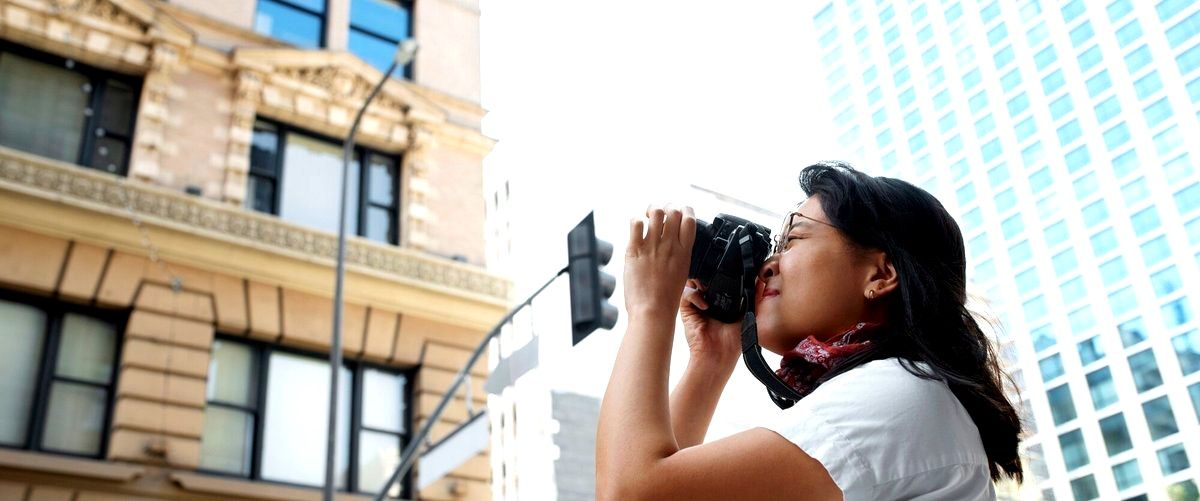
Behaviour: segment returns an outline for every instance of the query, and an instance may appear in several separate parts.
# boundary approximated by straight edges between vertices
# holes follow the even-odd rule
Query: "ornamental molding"
[[[0,189],[17,192],[88,210],[108,213],[120,217],[136,217],[145,223],[326,265],[332,268],[335,264],[337,240],[335,235],[285,222],[277,218],[182,194],[108,174],[0,147]],[[346,243],[347,268],[408,284],[458,296],[475,297],[487,302],[501,304],[507,301],[510,290],[509,282],[478,267],[431,256],[411,249],[399,248],[353,238]]]

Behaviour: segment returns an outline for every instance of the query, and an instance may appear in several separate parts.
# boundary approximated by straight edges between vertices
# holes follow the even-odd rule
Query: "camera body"
[[[710,307],[703,312],[710,317],[726,323],[740,322],[747,310],[753,306],[754,283],[757,273],[771,252],[771,238],[769,229],[741,218],[725,214],[718,214],[711,223],[698,220],[689,269],[688,277],[697,280],[706,289],[702,297]]]

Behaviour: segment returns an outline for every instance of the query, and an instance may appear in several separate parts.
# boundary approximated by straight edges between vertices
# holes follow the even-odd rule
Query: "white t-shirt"
[[[867,363],[831,379],[783,413],[780,420],[767,427],[795,444],[823,465],[843,492],[845,501],[868,500],[964,500],[995,499],[996,495],[990,478],[987,458],[976,425],[943,381],[919,379],[903,368],[898,359],[892,358]]]

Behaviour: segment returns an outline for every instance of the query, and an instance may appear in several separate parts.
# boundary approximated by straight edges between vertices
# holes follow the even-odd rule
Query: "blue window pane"
[[[1119,413],[1100,420],[1100,426],[1108,455],[1112,456],[1128,450],[1132,448],[1132,443],[1123,414]]]
[[[1034,344],[1035,350],[1039,352],[1044,350],[1056,344],[1056,339],[1049,325],[1046,325],[1036,328],[1030,333]]]
[[[1110,96],[1095,106],[1095,112],[1099,123],[1103,124],[1104,123],[1119,115],[1121,111],[1121,107],[1116,96]]]
[[[976,196],[975,186],[972,184],[966,184],[958,189],[956,193],[958,201],[960,205],[965,205],[974,200]]]
[[[1123,121],[1107,130],[1103,134],[1103,139],[1109,151],[1113,150],[1127,143],[1132,138],[1127,126]]]
[[[1008,32],[1005,24],[1000,24],[988,31],[987,37],[990,45],[993,46],[1006,39]]]
[[[935,108],[939,110],[947,106],[950,102],[950,97],[947,89],[943,89],[934,96],[933,101]]]
[[[1182,135],[1179,131],[1178,126],[1173,125],[1154,136],[1153,140],[1156,150],[1160,156],[1167,156],[1183,145],[1183,139]]]
[[[879,147],[882,148],[888,145],[892,142],[893,135],[891,129],[885,129],[876,136],[876,141]]]
[[[1104,358],[1107,353],[1099,336],[1094,336],[1079,343],[1077,347],[1080,356],[1081,362],[1085,366]],[[1093,386],[1091,377],[1089,377],[1089,386]],[[1106,376],[1108,372],[1106,369],[1102,371]],[[1111,384],[1111,377],[1109,381]]]
[[[1197,11],[1186,18],[1167,29],[1166,36],[1168,41],[1173,48],[1177,47],[1190,40],[1200,32],[1200,11]]]
[[[963,11],[961,4],[956,3],[946,10],[945,16],[947,23],[952,23],[958,19],[962,15]]]
[[[1139,178],[1121,187],[1122,193],[1128,205],[1132,206],[1149,197],[1149,191],[1144,178]]]
[[[1038,70],[1042,70],[1057,60],[1057,54],[1052,45],[1040,51],[1034,56],[1035,64]]]
[[[964,91],[969,91],[981,82],[982,78],[979,69],[974,69],[964,74],[963,79]]]
[[[1086,87],[1088,90],[1089,96],[1094,98],[1111,87],[1112,82],[1107,70],[1102,70],[1094,76],[1090,78],[1086,81]]]
[[[1200,244],[1200,218],[1192,220],[1185,224],[1185,233],[1187,234],[1189,242],[1194,245]]]
[[[1162,306],[1160,312],[1167,327],[1172,328],[1186,324],[1191,320],[1192,316],[1187,301],[1187,297],[1183,297]]]
[[[1066,94],[1052,101],[1050,105],[1050,111],[1053,119],[1057,120],[1074,110],[1074,106],[1069,94]]]
[[[997,70],[1003,69],[1014,61],[1015,56],[1010,44],[994,54],[994,60]]]
[[[1011,91],[1022,83],[1022,78],[1019,69],[1015,69],[1010,71],[1001,78],[1001,83],[1002,89],[1006,92]]]
[[[1080,15],[1084,12],[1086,8],[1080,0],[1072,0],[1072,1],[1063,6],[1061,10],[1065,22],[1069,24]]]
[[[1131,75],[1135,74],[1140,70],[1152,62],[1153,59],[1148,46],[1143,44],[1143,45],[1126,55],[1125,60],[1126,64]]]
[[[1045,317],[1048,311],[1045,300],[1041,297],[1038,297],[1028,301],[1023,304],[1023,311],[1027,321],[1032,322]]]
[[[1165,98],[1160,99],[1143,110],[1147,123],[1150,128],[1154,128],[1166,119],[1171,117],[1173,113],[1170,102]]]
[[[378,36],[397,42],[409,38],[410,23],[409,10],[406,6],[395,0],[352,0],[350,14],[352,27],[369,31]],[[830,34],[836,35],[836,30],[830,30]]]
[[[1189,395],[1190,395],[1194,410],[1198,418],[1200,418],[1200,383],[1192,385],[1188,387]]]
[[[994,263],[991,259],[979,264],[975,268],[974,280],[978,283],[990,283],[995,277],[996,272]]]
[[[1099,498],[1100,494],[1093,474],[1089,474],[1082,477],[1071,480],[1070,484],[1073,499],[1080,501],[1088,501]]]
[[[1031,268],[1029,269],[1017,274],[1015,280],[1019,293],[1024,294],[1034,291],[1038,288],[1039,284],[1036,268]]]
[[[916,109],[906,115],[903,121],[905,129],[912,129],[916,127],[921,121],[920,109]]]
[[[1065,371],[1059,354],[1055,354],[1040,361],[1039,366],[1042,376],[1043,381],[1049,381],[1063,375]]]
[[[322,44],[322,19],[317,15],[311,14],[283,3],[272,0],[259,0],[258,7],[255,17],[255,31],[304,48],[319,48]],[[320,3],[323,7],[323,2],[316,0],[306,3]]]
[[[1138,236],[1142,236],[1151,231],[1160,227],[1161,223],[1156,208],[1152,206],[1136,213],[1130,218],[1135,232]]]
[[[1163,396],[1147,402],[1142,405],[1143,410],[1152,439],[1157,440],[1173,434],[1179,431],[1172,408],[1167,397]]]
[[[998,2],[994,1],[988,5],[981,10],[981,17],[984,24],[988,24],[992,20],[998,16],[1000,12],[1000,8]]]
[[[1199,44],[1187,50],[1178,56],[1176,58],[1176,63],[1180,70],[1181,74],[1186,76],[1199,67],[1200,67],[1200,44]]]
[[[899,34],[898,27],[894,26],[885,31],[883,37],[886,44],[890,45],[898,38]]]
[[[1110,20],[1115,22],[1131,12],[1132,10],[1132,5],[1130,0],[1115,0],[1106,7],[1107,12]]]
[[[1091,39],[1094,35],[1094,31],[1090,22],[1086,21],[1070,31],[1070,37],[1073,46],[1077,47],[1083,43]]]
[[[1105,286],[1110,286],[1118,282],[1126,277],[1128,272],[1123,259],[1118,256],[1100,266],[1101,275],[1102,281]]]
[[[895,65],[901,61],[906,57],[906,52],[903,46],[899,46],[892,50],[889,54],[889,60],[892,65]]]
[[[915,91],[911,88],[909,88],[904,91],[898,96],[898,101],[902,109],[904,109],[911,105],[915,99]]]
[[[931,87],[935,87],[941,84],[944,80],[944,71],[942,67],[938,67],[930,72],[928,76],[929,84]]]
[[[1160,20],[1165,21],[1177,14],[1194,3],[1190,0],[1162,0],[1156,4],[1156,11],[1158,14]]]
[[[1062,449],[1065,465],[1068,470],[1072,470],[1086,465],[1090,462],[1083,437],[1079,429],[1058,436],[1061,451]],[[1054,405],[1052,401],[1051,405],[1053,410]]]
[[[396,43],[388,41],[352,28],[349,33],[349,47],[350,51],[381,71],[385,71],[392,63],[396,49]],[[401,70],[392,74],[395,75],[400,74]]]
[[[1026,93],[1020,93],[1008,101],[1007,106],[1009,114],[1014,117],[1028,109],[1030,103]]]
[[[1143,32],[1138,20],[1134,19],[1117,30],[1116,35],[1119,44],[1122,48],[1137,40],[1141,39]]]
[[[1178,210],[1181,215],[1186,215],[1200,207],[1200,184],[1193,184],[1188,187],[1175,193],[1174,197]]]
[[[927,9],[925,5],[920,5],[912,11],[911,17],[913,22],[917,22],[925,18],[927,13]]]
[[[833,9],[833,4],[831,3],[822,8],[813,18],[814,22],[817,26],[823,26],[829,23],[832,19],[834,14]]]
[[[902,86],[909,81],[911,76],[909,68],[906,66],[894,72],[894,84],[898,87]]]
[[[1165,236],[1161,236],[1141,245],[1141,249],[1143,257],[1144,263],[1147,267],[1151,267],[1156,264],[1169,257],[1171,253],[1170,248]]]
[[[1118,332],[1122,341],[1123,347],[1127,348],[1146,340],[1147,338],[1146,331],[1143,320],[1139,317],[1119,324],[1118,328]]]
[[[1139,165],[1139,160],[1135,150],[1130,150],[1119,155],[1112,160],[1113,171],[1117,178],[1122,178],[1136,171]]]
[[[1004,213],[1015,206],[1017,201],[1016,194],[1011,187],[997,194],[994,199],[994,203],[996,207],[997,213]]]
[[[1079,139],[1082,135],[1082,128],[1077,120],[1072,120],[1057,128],[1057,135],[1061,145],[1065,146]]]
[[[972,238],[968,244],[968,249],[973,258],[977,258],[987,251],[990,245],[987,235],[987,233],[983,233],[973,238]]]
[[[971,111],[975,113],[983,109],[987,106],[988,102],[986,91],[980,91],[968,99],[968,104]]]
[[[1112,312],[1115,317],[1120,317],[1127,313],[1131,312],[1137,308],[1137,298],[1134,290],[1130,287],[1126,287],[1118,291],[1108,295],[1108,299],[1109,305]]]
[[[1076,410],[1070,390],[1068,385],[1064,384],[1048,391],[1047,393],[1055,425],[1060,425],[1077,417]]]
[[[1145,76],[1134,82],[1135,92],[1139,99],[1144,100],[1161,90],[1163,86],[1161,79],[1157,71],[1152,71]]]
[[[1084,222],[1087,227],[1091,227],[1108,220],[1108,213],[1107,208],[1103,200],[1099,200],[1084,207],[1081,212],[1082,212]]]
[[[1156,387],[1160,386],[1163,382],[1157,363],[1152,350],[1148,349],[1129,357],[1128,360],[1136,388],[1140,393]]]
[[[955,127],[957,124],[956,115],[951,111],[939,119],[939,127],[940,131],[944,133]]]
[[[1044,167],[1036,172],[1030,175],[1029,182],[1033,193],[1038,193],[1050,187],[1053,181],[1048,167]]]
[[[1090,173],[1080,177],[1073,182],[1073,186],[1077,200],[1084,200],[1090,195],[1099,190],[1099,182],[1095,173]]]
[[[879,86],[875,86],[869,91],[867,96],[869,104],[873,104],[879,101],[882,97],[882,91]]]
[[[1143,480],[1139,468],[1137,459],[1133,459],[1114,466],[1112,470],[1118,489],[1124,490],[1141,484]]]
[[[1087,295],[1087,291],[1083,283],[1082,278],[1078,277],[1061,284],[1060,290],[1062,294],[1064,303],[1069,306],[1085,299]]]
[[[1077,60],[1081,70],[1081,72],[1086,73],[1092,68],[1099,64],[1102,60],[1102,55],[1097,45],[1094,45],[1077,56]]]
[[[1168,475],[1188,469],[1190,464],[1183,444],[1176,444],[1157,451],[1158,460],[1163,475]],[[1193,482],[1190,488],[1184,487],[1169,490],[1168,492],[1188,492],[1195,493],[1197,490]],[[1188,485],[1184,481],[1172,486],[1181,485]],[[1190,494],[1184,494],[1185,497]]]
[[[1104,408],[1117,402],[1118,396],[1116,388],[1113,381],[1110,369],[1106,367],[1099,370],[1087,374],[1086,378],[1093,403],[1095,409],[1099,410]],[[1102,350],[1098,357],[1093,358],[1093,361],[1103,357]],[[1081,344],[1081,357],[1084,351]]]
[[[1052,261],[1053,268],[1058,276],[1062,276],[1078,268],[1078,262],[1075,253],[1073,249],[1069,248],[1053,256]]]
[[[1044,93],[1047,96],[1051,95],[1065,84],[1065,79],[1061,70],[1055,70],[1044,77],[1041,81]]]
[[[1045,228],[1045,234],[1047,245],[1051,247],[1055,246],[1064,242],[1069,238],[1069,231],[1066,225],[1065,221],[1059,221]]]
[[[988,114],[975,122],[974,126],[978,137],[982,138],[986,136],[995,129],[995,122],[992,115]]]
[[[1027,31],[1026,36],[1029,47],[1037,47],[1048,38],[1048,31],[1044,22],[1040,22],[1028,31]]]
[[[965,213],[962,218],[964,228],[968,231],[971,231],[981,226],[983,221],[982,214],[979,208],[974,208]]]
[[[1118,245],[1115,233],[1111,227],[1093,235],[1090,239],[1094,255],[1100,257],[1116,249]]]
[[[1085,144],[1077,147],[1065,155],[1065,159],[1068,170],[1070,173],[1074,173],[1090,164],[1091,160],[1090,152]]]
[[[1191,374],[1200,370],[1200,331],[1192,330],[1188,332],[1177,336],[1172,339],[1172,344],[1177,357],[1179,361],[1180,367],[1184,375]]]
[[[953,156],[961,151],[963,147],[963,143],[962,139],[959,135],[955,135],[945,143],[945,149],[947,156]]]
[[[1001,154],[1002,148],[998,139],[993,139],[981,147],[981,153],[983,161],[987,163],[991,161]]]
[[[1153,289],[1158,297],[1163,297],[1181,289],[1182,285],[1182,279],[1177,269],[1172,266],[1161,271],[1154,273],[1150,278]]]
[[[1194,173],[1193,165],[1188,153],[1184,153],[1166,162],[1163,168],[1165,172],[1168,183],[1172,185],[1189,177]]]
[[[908,142],[909,147],[910,151],[915,153],[921,150],[927,146],[927,141],[925,138],[924,132],[921,132],[916,135],[910,138]]]
[[[1037,126],[1033,116],[1031,116],[1021,121],[1013,128],[1019,143],[1022,142],[1037,132]]]

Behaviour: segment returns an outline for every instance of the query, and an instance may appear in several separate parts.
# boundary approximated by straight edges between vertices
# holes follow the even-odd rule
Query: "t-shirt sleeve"
[[[874,475],[868,464],[855,450],[853,445],[838,427],[832,426],[821,412],[814,412],[810,406],[804,406],[798,409],[794,408],[780,419],[768,424],[765,428],[775,432],[796,445],[807,454],[822,464],[833,480],[842,491],[845,500],[869,499],[874,481]]]

